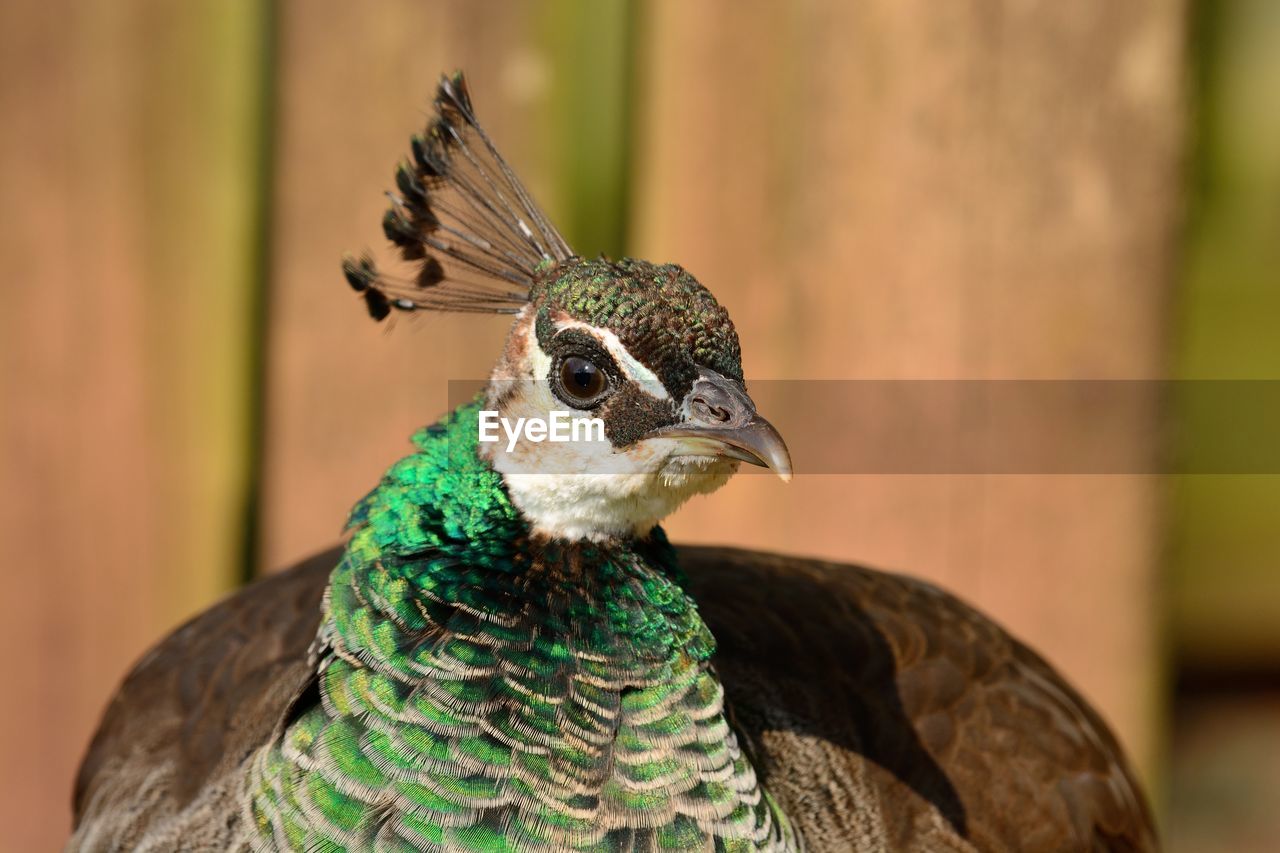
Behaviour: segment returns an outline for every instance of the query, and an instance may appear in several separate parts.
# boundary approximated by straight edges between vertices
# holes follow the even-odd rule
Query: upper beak
[[[791,479],[792,467],[788,448],[775,427],[757,413],[754,404],[740,383],[705,368],[700,368],[698,377],[685,399],[682,409],[684,416],[681,422],[655,430],[646,437],[679,439],[676,455],[723,456],[770,468],[785,482]]]

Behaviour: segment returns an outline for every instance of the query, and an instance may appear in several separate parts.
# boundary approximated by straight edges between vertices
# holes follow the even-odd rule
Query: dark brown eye
[[[607,380],[604,373],[597,365],[585,358],[578,356],[570,356],[563,359],[560,366],[560,384],[566,394],[576,402],[589,402],[597,398],[606,390]]]

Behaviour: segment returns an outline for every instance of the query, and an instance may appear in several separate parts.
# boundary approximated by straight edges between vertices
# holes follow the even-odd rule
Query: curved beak
[[[785,482],[792,478],[792,467],[788,448],[775,427],[757,413],[754,404],[740,383],[705,368],[700,368],[698,377],[685,399],[680,422],[654,430],[646,438],[678,439],[675,456],[721,456],[735,459],[771,469]]]

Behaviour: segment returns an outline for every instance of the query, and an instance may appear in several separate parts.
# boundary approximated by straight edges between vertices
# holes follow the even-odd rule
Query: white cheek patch
[[[737,465],[727,460],[670,459],[671,443],[654,439],[619,450],[606,441],[519,443],[508,452],[505,442],[483,444],[480,451],[503,477],[511,498],[534,529],[549,536],[574,540],[643,534],[693,495],[709,493],[725,483]],[[518,329],[518,365],[509,362],[494,373],[491,400],[500,400],[503,417],[546,417],[551,410],[566,410],[565,404],[553,395],[548,380],[553,359],[540,347],[532,320],[526,316]],[[558,329],[579,328],[599,340],[627,377],[659,400],[671,398],[654,373],[632,356],[615,334],[565,317],[557,325]],[[573,417],[592,417],[593,411],[573,412]],[[495,391],[500,383],[510,383],[502,394]]]
[[[530,323],[526,332],[526,344],[528,352],[532,378],[536,380],[543,379],[549,379],[551,364],[550,356],[542,349],[538,341],[534,326]]]

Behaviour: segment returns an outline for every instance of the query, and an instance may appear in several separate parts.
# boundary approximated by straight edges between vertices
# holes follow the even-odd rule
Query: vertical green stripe
[[[1191,208],[1178,308],[1177,376],[1186,379],[1280,379],[1280,291],[1275,270],[1280,269],[1280,110],[1280,7],[1269,0],[1231,0],[1212,4],[1203,0],[1193,6],[1192,103],[1194,109]],[[1280,651],[1280,574],[1274,570],[1280,539],[1275,522],[1275,507],[1280,505],[1280,476],[1197,476],[1177,477],[1173,490],[1170,573],[1171,629],[1184,661],[1203,667],[1269,661]],[[1178,455],[1192,466],[1216,457],[1222,437],[1237,431],[1230,414],[1213,407],[1211,394],[1196,394],[1197,386],[1185,386],[1176,406]]]
[[[556,159],[558,223],[574,249],[588,258],[603,253],[615,258],[624,256],[627,227],[633,98],[634,9],[631,0],[552,0],[544,10],[545,41],[551,53],[553,80],[550,127]]]
[[[249,472],[242,501],[243,533],[239,580],[245,584],[261,571],[261,497],[266,429],[267,355],[270,324],[270,289],[275,179],[275,154],[279,67],[278,62],[279,0],[262,0],[257,6],[259,33],[257,51],[260,56],[255,154],[252,179],[256,188],[255,206],[250,224],[252,244],[250,279],[253,295],[247,324],[250,330],[246,338],[252,348],[249,358],[246,464]]]
[[[139,191],[143,204],[149,384],[156,391],[149,413],[163,465],[162,500],[175,511],[175,521],[160,532],[160,549],[173,571],[163,579],[175,613],[187,613],[242,579],[246,512],[255,476],[256,390],[261,369],[262,302],[267,181],[264,151],[271,4],[248,0],[202,0],[158,7],[141,17],[145,49],[140,56],[138,147],[145,161]]]

